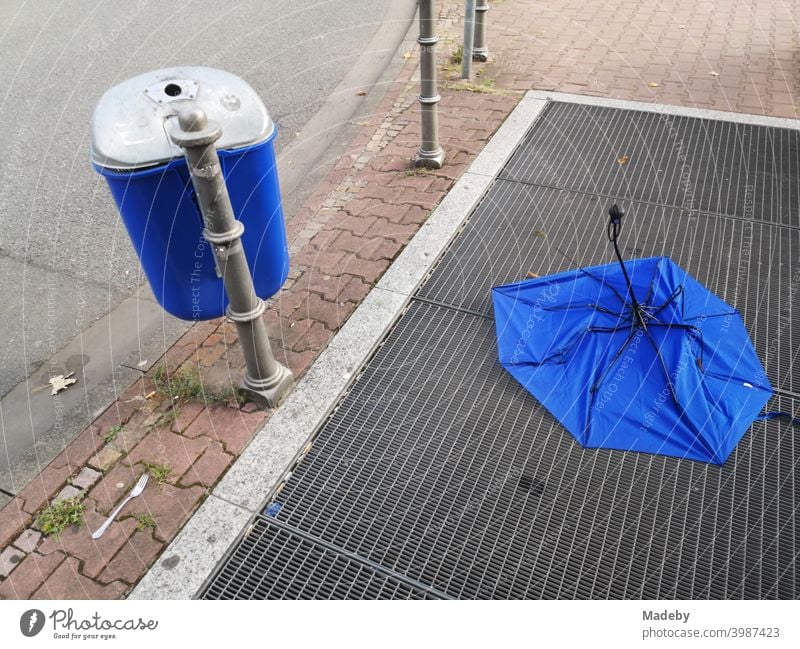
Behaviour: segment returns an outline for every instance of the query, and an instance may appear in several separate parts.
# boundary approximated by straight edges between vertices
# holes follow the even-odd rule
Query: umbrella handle
[[[607,230],[608,240],[616,244],[616,240],[621,229],[621,220],[625,213],[624,210],[615,203],[610,207],[609,212],[610,219]]]
[[[624,215],[624,210],[614,203],[609,210],[610,219],[607,228],[607,234],[614,247],[615,254],[620,265],[625,279],[632,305],[635,318],[643,330],[647,329],[644,315],[634,293],[631,281],[619,250],[617,240],[621,227],[621,220]]]

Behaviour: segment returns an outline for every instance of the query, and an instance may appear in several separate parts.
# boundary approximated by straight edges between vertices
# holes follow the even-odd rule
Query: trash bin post
[[[436,64],[435,47],[439,39],[434,33],[435,19],[433,8],[433,0],[420,0],[419,10],[420,14],[420,27],[418,41],[420,48],[421,90],[419,97],[421,112],[421,120],[422,142],[414,161],[415,166],[438,169],[443,166],[445,154],[439,143],[438,128],[438,103],[440,99],[437,90]]]
[[[177,124],[170,133],[170,137],[184,152],[205,226],[203,236],[211,245],[223,280],[229,303],[226,315],[236,323],[238,336],[246,363],[246,372],[240,388],[251,397],[271,407],[277,406],[293,382],[293,373],[274,359],[263,318],[266,303],[256,295],[241,239],[245,227],[235,217],[223,175],[215,143],[223,133],[220,124],[207,118],[206,113],[197,106],[179,110]]]
[[[475,0],[466,0],[465,5],[464,28],[464,37],[462,53],[462,70],[461,79],[470,79],[472,70],[473,53],[475,32],[476,4]]]
[[[475,9],[474,40],[473,44],[472,57],[473,61],[486,62],[488,59],[488,49],[486,43],[486,13],[489,9],[488,0],[478,0]]]

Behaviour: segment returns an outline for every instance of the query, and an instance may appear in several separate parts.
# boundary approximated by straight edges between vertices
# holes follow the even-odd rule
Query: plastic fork
[[[144,473],[129,494],[109,516],[100,528],[95,531],[92,535],[92,539],[99,539],[104,533],[124,506],[132,499],[139,496],[143,492],[148,481],[149,475]]]

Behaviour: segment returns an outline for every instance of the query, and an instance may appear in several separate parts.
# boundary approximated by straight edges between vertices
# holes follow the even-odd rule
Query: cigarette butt
[[[527,276],[529,278],[539,278],[540,276],[534,272],[528,271]]]

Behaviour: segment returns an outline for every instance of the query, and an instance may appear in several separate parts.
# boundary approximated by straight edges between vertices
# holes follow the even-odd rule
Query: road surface
[[[345,78],[358,84],[358,74],[374,81],[386,65],[386,57],[361,56],[380,39],[392,56],[410,25],[416,2],[381,0],[255,0],[231,3],[196,0],[176,4],[142,0],[120,3],[97,0],[6,0],[0,8],[0,136],[5,154],[0,164],[0,327],[4,333],[0,338],[0,424],[5,450],[0,446],[0,489],[13,494],[29,474],[74,434],[135,375],[120,362],[146,358],[163,349],[185,325],[162,313],[139,285],[145,280],[103,180],[91,170],[88,158],[90,117],[97,99],[109,86],[149,70],[177,65],[205,65],[224,69],[244,77],[263,98],[279,130],[277,149],[281,152],[316,114],[315,125],[325,124],[320,107]],[[85,386],[54,411],[42,398],[50,375],[73,370]],[[294,170],[314,162],[318,152],[296,154]],[[17,473],[6,471],[18,461],[26,467]],[[33,442],[45,446],[31,455]]]

